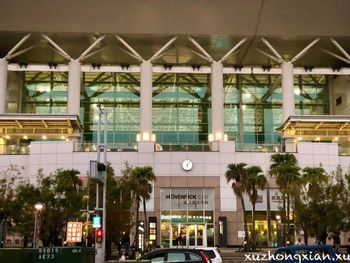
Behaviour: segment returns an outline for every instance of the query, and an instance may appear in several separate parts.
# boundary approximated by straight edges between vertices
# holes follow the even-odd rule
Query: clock
[[[193,163],[189,160],[187,159],[182,162],[182,168],[186,171],[190,171],[193,167]]]

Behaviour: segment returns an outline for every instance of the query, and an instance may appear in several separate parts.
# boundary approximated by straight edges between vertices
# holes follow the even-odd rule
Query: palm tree
[[[137,186],[135,190],[137,197],[137,201],[141,201],[142,198],[143,205],[144,215],[144,247],[146,250],[146,244],[148,244],[148,226],[147,219],[146,202],[150,197],[153,188],[152,184],[156,179],[156,177],[151,166],[146,166],[144,167],[135,167],[132,173],[133,177],[135,177],[136,185]],[[139,207],[137,207],[137,219],[136,223],[138,220],[138,213]]]
[[[245,240],[249,245],[248,238],[248,231],[247,226],[246,211],[243,197],[242,192],[246,191],[245,190],[244,181],[246,173],[246,168],[245,170],[246,163],[239,163],[237,164],[230,164],[227,166],[227,170],[225,174],[228,184],[231,180],[232,182],[232,187],[234,192],[240,199],[243,212],[243,217],[245,236]]]
[[[259,189],[263,190],[267,183],[267,180],[260,166],[253,166],[246,168],[245,189],[249,197],[250,201],[252,205],[252,250],[255,251],[256,247],[256,243],[255,222],[255,205],[257,201],[258,196],[257,191]]]
[[[276,182],[279,187],[282,194],[283,208],[282,214],[283,230],[283,244],[287,243],[286,242],[287,236],[289,236],[290,220],[290,213],[291,197],[295,191],[298,186],[299,173],[300,169],[296,157],[292,154],[287,153],[283,154],[274,154],[271,156],[270,175],[276,176]],[[286,232],[286,224],[287,226],[287,235]]]

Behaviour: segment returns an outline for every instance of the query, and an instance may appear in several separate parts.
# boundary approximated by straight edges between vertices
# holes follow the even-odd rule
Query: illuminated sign
[[[81,242],[82,240],[82,222],[68,222],[67,225],[67,233],[66,242]]]
[[[100,228],[101,226],[101,217],[99,216],[94,216],[92,219],[93,228]]]

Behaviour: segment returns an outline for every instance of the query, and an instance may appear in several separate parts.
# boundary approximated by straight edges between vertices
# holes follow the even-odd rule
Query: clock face
[[[189,160],[184,160],[182,163],[182,168],[186,171],[190,171],[192,169],[193,165],[193,163]]]

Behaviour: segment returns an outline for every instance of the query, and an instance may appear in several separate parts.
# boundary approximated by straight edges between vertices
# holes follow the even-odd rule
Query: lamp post
[[[33,248],[37,248],[37,228],[38,214],[43,208],[43,204],[39,203],[36,203],[34,207],[35,207],[36,211],[35,212],[35,218],[34,231],[33,244]]]

